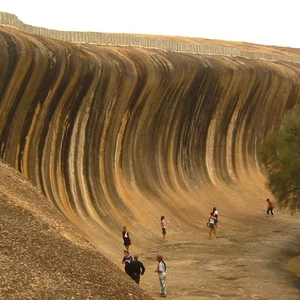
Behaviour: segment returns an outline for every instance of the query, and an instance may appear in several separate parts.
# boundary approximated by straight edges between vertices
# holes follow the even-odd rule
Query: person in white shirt
[[[213,207],[213,213],[216,219],[215,220],[215,229],[217,229],[218,219],[219,214],[217,209],[215,208],[217,207]]]
[[[167,296],[166,283],[165,284],[166,278],[166,265],[164,261],[163,260],[163,256],[159,255],[157,255],[157,260],[158,262],[157,269],[154,271],[158,273],[158,276],[160,284],[161,291],[160,295],[161,297],[165,297]]]

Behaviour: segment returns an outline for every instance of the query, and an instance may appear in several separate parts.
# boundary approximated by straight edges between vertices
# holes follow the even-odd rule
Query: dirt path
[[[300,254],[300,219],[296,216],[283,215],[276,211],[276,217],[270,217],[249,215],[239,218],[240,227],[219,223],[218,233],[219,237],[208,240],[207,228],[203,226],[199,231],[199,236],[191,237],[179,243],[170,239],[166,242],[140,253],[144,263],[147,267],[147,271],[141,279],[141,287],[145,290],[155,299],[159,299],[159,283],[154,270],[156,266],[155,258],[157,253],[161,253],[164,257],[167,264],[167,282],[168,298],[184,300],[201,299],[243,299],[247,300],[251,299],[270,300],[278,299],[283,300],[300,300],[300,279],[285,270],[283,266],[291,258]]]

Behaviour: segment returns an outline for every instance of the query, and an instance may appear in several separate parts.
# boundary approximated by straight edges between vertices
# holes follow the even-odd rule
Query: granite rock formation
[[[17,25],[1,24],[0,29],[0,156],[39,188],[54,206],[82,231],[91,242],[101,249],[101,244],[120,245],[120,232],[124,223],[136,234],[136,245],[141,245],[156,235],[158,229],[154,225],[162,213],[171,216],[178,227],[177,234],[195,229],[194,221],[190,221],[191,215],[205,218],[213,203],[212,199],[224,204],[224,211],[257,206],[257,199],[266,193],[262,168],[257,155],[258,147],[272,129],[279,126],[286,111],[300,103],[300,50],[238,43],[180,38],[164,38],[172,48],[160,50],[158,41],[155,47],[141,47],[125,43],[104,45],[97,41],[86,43],[63,40],[64,34],[50,37],[21,29]],[[204,53],[196,53],[203,43],[211,50]],[[188,44],[193,46],[194,51],[184,51]],[[221,53],[215,53],[219,46],[226,50]]]

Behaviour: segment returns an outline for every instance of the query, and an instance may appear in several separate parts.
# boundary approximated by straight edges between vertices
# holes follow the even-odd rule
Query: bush
[[[261,147],[260,156],[267,172],[267,185],[277,200],[278,207],[288,209],[293,213],[300,210],[300,109],[298,108],[288,112],[283,119],[281,126],[278,130],[274,130],[267,138]]]

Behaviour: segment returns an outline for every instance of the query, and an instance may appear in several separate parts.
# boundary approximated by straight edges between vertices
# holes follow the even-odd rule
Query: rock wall
[[[180,53],[142,47],[113,45],[108,46],[85,43],[78,44],[31,33],[9,26],[0,25],[0,156],[38,186],[57,209],[84,232],[95,245],[119,242],[122,225],[126,224],[136,235],[141,243],[151,240],[159,229],[154,225],[162,213],[171,216],[174,221],[174,233],[179,235],[197,227],[197,218],[206,218],[212,204],[222,205],[223,212],[255,207],[259,197],[264,197],[266,192],[261,166],[257,155],[258,147],[270,130],[280,125],[284,113],[300,103],[300,66],[297,62],[298,50],[239,44],[239,50],[252,52],[253,58],[220,54],[212,55],[205,53]],[[270,60],[259,57],[254,53],[265,53],[266,57],[275,53],[285,60]],[[219,41],[220,46],[231,44]]]

